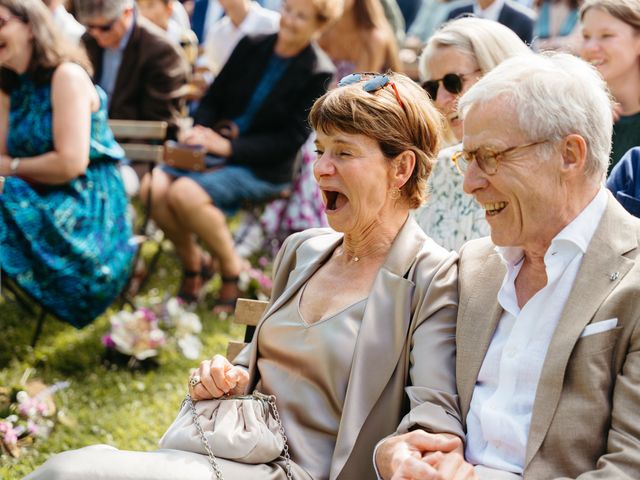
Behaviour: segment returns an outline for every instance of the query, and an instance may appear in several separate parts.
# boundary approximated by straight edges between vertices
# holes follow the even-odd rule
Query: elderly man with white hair
[[[637,479],[640,471],[640,250],[640,222],[625,211],[602,185],[609,159],[612,122],[610,100],[603,81],[589,64],[566,54],[513,57],[492,70],[462,97],[459,107],[464,117],[463,151],[454,159],[464,177],[464,190],[484,207],[492,236],[467,243],[460,252],[460,297],[457,328],[457,388],[467,434],[464,446],[432,431],[415,429],[415,424],[428,425],[424,418],[405,417],[396,434],[382,441],[376,451],[376,462],[381,478],[406,479]]]

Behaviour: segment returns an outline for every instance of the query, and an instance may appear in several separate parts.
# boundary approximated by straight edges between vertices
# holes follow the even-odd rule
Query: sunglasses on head
[[[422,85],[423,89],[428,93],[432,100],[436,99],[440,83],[442,82],[443,87],[451,94],[457,94],[462,93],[464,78],[480,71],[479,69],[472,72],[464,74],[448,73],[439,79],[427,80]]]
[[[338,83],[338,87],[341,87],[358,83],[364,81],[362,85],[363,90],[373,94],[388,85],[392,87],[396,98],[400,106],[405,110],[404,104],[400,96],[397,88],[394,82],[385,74],[365,72],[366,73],[356,73],[345,76]]]

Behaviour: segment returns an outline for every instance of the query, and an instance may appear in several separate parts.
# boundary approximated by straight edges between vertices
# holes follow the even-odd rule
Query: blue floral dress
[[[22,289],[59,318],[79,328],[91,322],[113,302],[128,280],[134,252],[130,219],[127,213],[127,200],[116,162],[125,155],[122,149],[116,142],[107,124],[106,95],[99,87],[100,109],[92,115],[91,130],[90,163],[85,174],[63,185],[44,185],[13,176],[6,179],[4,191],[0,196],[0,265],[4,274],[12,278]],[[11,93],[7,149],[10,156],[27,159],[53,150],[51,84],[39,85],[23,74]]]

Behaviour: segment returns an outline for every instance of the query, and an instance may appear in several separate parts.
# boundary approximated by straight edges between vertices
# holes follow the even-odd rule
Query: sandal
[[[177,296],[187,303],[196,303],[200,301],[205,293],[204,288],[206,284],[215,274],[214,262],[212,257],[209,254],[201,253],[201,267],[200,271],[188,270],[184,269],[181,284]],[[190,293],[185,291],[185,280],[198,278],[200,276],[200,284],[197,288],[195,293]]]
[[[213,313],[217,315],[222,314],[233,314],[237,300],[241,293],[238,287],[239,276],[235,276],[229,277],[221,276],[221,280],[222,284],[220,290],[220,294],[225,286],[235,285],[234,293],[228,298],[219,298],[217,299],[213,308]]]
[[[202,288],[203,285],[201,280],[200,285],[197,289],[197,293],[190,293],[185,291],[185,284],[187,279],[192,279],[201,278],[201,271],[193,271],[184,269],[182,273],[182,279],[180,287],[178,292],[176,296],[182,300],[187,303],[193,303],[198,302],[203,289]]]

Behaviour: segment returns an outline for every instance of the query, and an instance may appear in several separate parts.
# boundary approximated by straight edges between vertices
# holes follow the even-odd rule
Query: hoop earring
[[[399,188],[395,187],[394,187],[390,189],[389,194],[389,195],[391,199],[396,200],[400,198],[402,194],[401,190]]]

